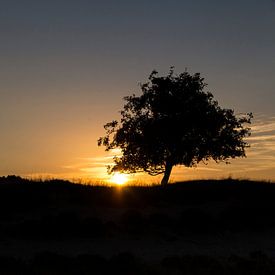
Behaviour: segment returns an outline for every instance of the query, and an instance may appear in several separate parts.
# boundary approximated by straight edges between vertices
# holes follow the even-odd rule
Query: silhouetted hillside
[[[81,185],[62,180],[31,181],[14,176],[0,177],[0,269],[0,274],[81,274],[89,274],[93,268],[94,274],[110,274],[111,270],[121,270],[120,274],[274,274],[275,264],[270,247],[275,236],[273,233],[275,229],[275,183],[234,180],[217,180],[182,182],[170,185],[164,188],[160,186],[144,187],[114,187]],[[220,257],[212,252],[219,251]],[[253,252],[262,248],[263,252]],[[129,273],[129,269],[136,272]]]
[[[6,177],[0,177],[0,194],[1,198],[0,203],[3,205],[12,204],[15,208],[17,204],[20,207],[47,205],[47,203],[66,203],[95,205],[123,207],[152,205],[157,206],[163,204],[176,205],[201,204],[215,202],[231,202],[250,206],[251,203],[256,206],[261,206],[261,204],[272,203],[275,195],[275,184],[268,182],[261,182],[245,180],[234,180],[230,179],[222,180],[205,180],[173,183],[166,187],[156,186],[126,186],[121,188],[117,187],[96,186],[77,184],[63,180],[56,180],[34,181],[14,176],[8,176]]]
[[[252,230],[263,230],[269,227],[275,227],[275,184],[263,182],[229,180],[215,180],[185,182],[172,184],[164,188],[160,186],[144,187],[126,187],[120,188],[114,187],[92,186],[77,184],[62,180],[32,181],[13,176],[0,178],[0,216],[3,223],[7,220],[15,220],[21,223],[15,228],[20,228],[20,234],[34,236],[34,232],[40,232],[40,234],[63,236],[70,235],[68,228],[76,235],[81,234],[88,234],[104,235],[106,231],[104,222],[108,224],[108,228],[115,228],[119,232],[124,230],[128,231],[135,230],[142,234],[142,227],[146,228],[146,234],[152,230],[170,227],[181,233],[187,231],[211,234],[228,230],[235,231]],[[111,212],[115,212],[114,216]]]

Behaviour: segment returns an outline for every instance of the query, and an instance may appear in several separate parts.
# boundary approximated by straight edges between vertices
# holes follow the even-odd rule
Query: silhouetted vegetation
[[[161,259],[160,262],[149,263],[140,259],[133,254],[128,252],[119,253],[109,258],[98,255],[86,254],[82,254],[75,256],[69,256],[45,251],[38,253],[28,260],[24,260],[13,257],[0,256],[0,274],[9,275],[78,275],[88,275],[92,274],[99,275],[107,275],[120,274],[127,275],[131,274],[135,275],[156,274],[162,275],[169,274],[173,275],[180,274],[187,274],[194,275],[198,274],[209,275],[217,274],[222,275],[273,275],[275,272],[275,260],[269,257],[260,251],[253,252],[247,257],[243,257],[232,255],[230,257],[217,259],[213,257],[201,255],[193,255],[171,256]]]
[[[184,182],[170,185],[164,191],[160,186],[144,187],[125,187],[121,189],[114,187],[92,186],[76,184],[67,181],[55,180],[35,182],[17,177],[1,177],[0,182],[0,202],[1,232],[13,236],[28,238],[63,238],[80,237],[102,237],[119,232],[146,234],[168,228],[181,234],[185,232],[213,234],[227,230],[235,231],[252,230],[263,230],[275,226],[274,212],[275,208],[275,185],[263,182],[228,180],[217,180]],[[116,215],[108,214],[109,209],[115,209]]]
[[[229,158],[245,157],[245,150],[248,145],[243,139],[250,134],[250,128],[245,126],[251,122],[252,114],[235,115],[233,109],[222,109],[209,91],[205,91],[206,84],[199,73],[192,75],[187,72],[175,75],[173,67],[167,76],[160,77],[156,71],[152,72],[147,83],[141,85],[142,95],[138,96],[134,95],[125,97],[126,104],[121,112],[121,122],[113,121],[105,125],[106,135],[98,140],[98,145],[105,145],[107,151],[116,148],[121,148],[122,156],[114,156],[114,166],[109,166],[109,173],[118,171],[127,173],[146,172],[151,175],[164,174],[161,185],[167,185],[173,166],[180,165],[191,167],[200,162],[206,162],[211,159],[217,162],[228,162]]]
[[[229,239],[239,234],[261,236],[275,230],[275,185],[271,183],[240,180],[218,180],[183,182],[169,185],[164,190],[161,186],[143,187],[110,187],[82,185],[60,180],[32,181],[13,176],[0,178],[0,224],[1,248],[5,242],[10,243],[42,244],[42,246],[83,242],[91,245],[104,243],[136,241],[144,244],[152,242],[175,245],[185,240],[207,241],[209,239]],[[115,250],[109,255],[101,254],[75,253],[73,249],[67,253],[58,253],[53,250],[46,252],[28,251],[28,258],[11,256],[3,250],[0,254],[0,274],[113,274],[119,270],[121,274],[274,274],[275,260],[263,252],[254,252],[249,257],[242,255],[216,257],[212,255],[179,254],[155,257],[154,262],[136,255],[134,248],[125,254]]]

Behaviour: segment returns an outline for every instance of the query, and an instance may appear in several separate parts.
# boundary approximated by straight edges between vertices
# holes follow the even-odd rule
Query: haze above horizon
[[[200,72],[208,84],[208,88],[222,107],[233,108],[237,113],[252,112],[254,116],[252,126],[251,147],[247,152],[247,159],[233,160],[230,165],[217,164],[201,165],[193,169],[181,168],[175,169],[171,180],[178,180],[234,177],[256,179],[275,180],[275,76],[275,4],[273,0],[211,1],[172,0],[132,1],[121,0],[115,1],[37,1],[1,1],[0,20],[1,41],[0,46],[1,61],[0,66],[0,175],[14,174],[24,176],[48,176],[64,178],[94,178],[98,180],[108,180],[105,165],[112,162],[112,156],[115,152],[106,153],[103,148],[97,148],[97,139],[104,134],[103,125],[110,120],[119,118],[119,111],[123,106],[122,97],[133,93],[140,94],[138,83],[146,82],[148,76],[154,68],[161,74],[166,74],[171,66],[175,66],[175,71],[181,73],[187,68],[190,73]],[[147,180],[147,177],[135,175],[134,180]]]

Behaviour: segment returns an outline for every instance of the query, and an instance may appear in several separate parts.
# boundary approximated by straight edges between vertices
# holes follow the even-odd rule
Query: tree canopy
[[[243,139],[251,134],[248,126],[251,122],[252,114],[235,115],[234,110],[221,108],[211,92],[205,90],[207,85],[199,73],[191,74],[186,71],[178,75],[174,73],[174,69],[172,67],[167,76],[159,76],[156,70],[150,74],[148,82],[140,85],[142,93],[139,97],[133,94],[124,98],[126,102],[122,111],[120,122],[115,120],[105,124],[106,135],[98,139],[98,145],[105,145],[107,151],[116,148],[121,148],[122,156],[114,156],[114,165],[107,168],[110,173],[117,171],[127,173],[146,172],[150,175],[164,174],[162,181],[163,186],[168,183],[173,166],[180,165],[191,167],[201,162],[207,163],[211,159],[217,162],[228,162],[230,158],[245,157],[245,149],[250,145]]]

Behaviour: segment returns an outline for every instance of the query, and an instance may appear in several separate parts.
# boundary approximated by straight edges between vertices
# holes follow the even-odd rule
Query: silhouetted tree
[[[228,162],[228,158],[245,157],[245,148],[249,146],[243,139],[250,134],[250,128],[244,126],[251,123],[252,113],[236,116],[233,110],[221,108],[213,98],[212,93],[204,90],[207,85],[199,73],[192,75],[187,72],[175,75],[173,66],[168,75],[163,77],[158,76],[158,72],[152,72],[147,83],[141,84],[142,96],[133,95],[125,97],[126,104],[121,112],[121,122],[113,121],[105,125],[106,136],[99,138],[98,145],[106,145],[106,151],[116,148],[121,148],[122,156],[114,156],[114,166],[108,166],[109,173],[120,171],[126,173],[146,172],[151,175],[164,174],[161,184],[167,185],[173,166],[180,165],[191,167],[201,162],[206,162],[211,159],[217,162]]]

